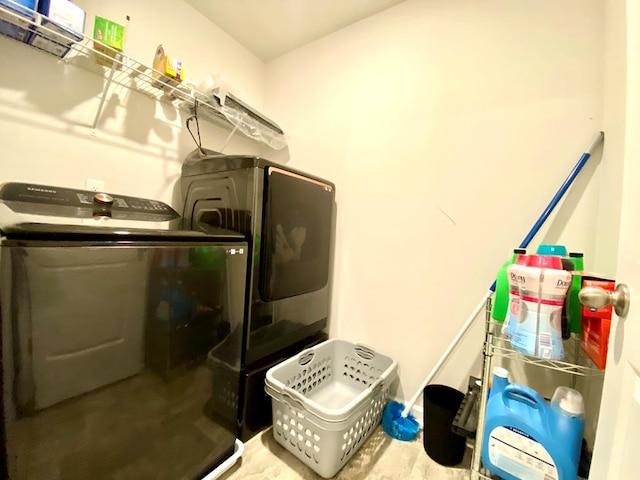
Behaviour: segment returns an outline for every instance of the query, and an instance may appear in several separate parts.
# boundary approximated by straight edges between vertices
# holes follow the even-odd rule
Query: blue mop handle
[[[518,248],[527,248],[532,240],[555,208],[574,181],[588,160],[595,149],[602,141],[605,134],[601,131],[596,135],[591,143],[567,177],[564,182],[531,229],[527,234],[520,244]],[[490,292],[495,292],[496,286],[495,279],[490,288]]]

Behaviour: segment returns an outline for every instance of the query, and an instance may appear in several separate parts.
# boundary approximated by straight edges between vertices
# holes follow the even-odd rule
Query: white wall
[[[481,298],[500,264],[522,239],[602,123],[602,4],[597,0],[518,2],[509,1],[411,0],[322,39],[265,65],[183,1],[143,2],[77,0],[88,13],[87,33],[92,29],[94,13],[120,21],[131,15],[126,52],[150,64],[157,44],[185,61],[187,75],[198,80],[222,71],[242,98],[282,125],[290,138],[290,149],[283,152],[265,150],[236,134],[225,151],[260,153],[336,181],[339,206],[338,235],[336,249],[332,335],[368,344],[398,359],[402,378],[398,396],[410,396]],[[94,137],[90,129],[104,84],[102,78],[12,41],[0,37],[0,54],[12,73],[0,78],[1,179],[83,187],[85,177],[105,179],[108,191],[157,198],[178,206],[176,186],[182,160],[194,145],[183,126],[186,116],[119,86],[113,90]],[[607,235],[596,231],[596,213],[605,214],[598,186],[600,171],[596,154],[538,241],[561,242],[586,253],[587,267],[607,271],[616,255],[606,255]],[[469,373],[478,374],[483,329],[479,320],[435,381],[462,387]],[[201,123],[203,145],[216,149],[223,144],[229,129]],[[603,181],[615,191],[615,171]]]
[[[532,226],[602,124],[603,6],[599,0],[546,0],[537,2],[440,0],[410,0],[268,63],[265,105],[290,135],[291,165],[335,181],[339,213],[335,270],[332,335],[371,345],[400,362],[400,397],[409,398],[447,347],[492,282],[495,272]],[[573,250],[585,252],[587,269],[596,264],[596,219],[598,208],[598,153],[591,160],[557,212],[533,244],[561,242]],[[478,374],[483,337],[481,320],[475,326],[434,381],[460,387],[466,384],[468,374]]]
[[[90,130],[104,85],[102,67],[95,67],[91,58],[81,58],[62,62],[35,49],[2,37],[0,41],[0,55],[9,71],[0,77],[0,154],[2,158],[0,181],[21,181],[84,188],[86,177],[105,180],[107,191],[164,200],[179,208],[176,187],[183,158],[196,147],[183,125],[189,113],[180,112],[121,86],[110,91],[94,137]],[[259,109],[263,104],[264,63],[182,0],[166,1],[123,1],[77,0],[77,4],[87,11],[86,35],[92,36],[94,15],[100,15],[125,24],[126,15],[132,16],[125,50],[131,57],[151,66],[157,44],[163,44],[166,52],[183,60],[187,77],[200,82],[213,73],[221,74],[234,85],[234,90],[243,100]],[[200,121],[203,146],[215,149],[220,148],[230,132],[229,128]],[[259,145],[236,134],[224,151],[258,153]],[[82,63],[100,75],[65,63]]]
[[[598,221],[599,234],[596,248],[599,254],[594,270],[615,275],[618,252],[618,233],[620,225],[623,162],[625,141],[624,132],[626,109],[626,25],[625,3],[616,0],[606,0],[604,11],[605,30],[603,56],[603,127],[607,134],[606,148],[603,153],[602,174]]]

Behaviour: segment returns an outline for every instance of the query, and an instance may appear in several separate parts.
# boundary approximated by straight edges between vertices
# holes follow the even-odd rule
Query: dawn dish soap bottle
[[[567,387],[559,387],[555,392],[551,406],[534,390],[526,386],[517,384],[508,384],[502,388],[492,389],[487,405],[482,452],[482,461],[485,467],[504,480],[576,480],[582,438],[584,427],[584,407],[580,393]]]

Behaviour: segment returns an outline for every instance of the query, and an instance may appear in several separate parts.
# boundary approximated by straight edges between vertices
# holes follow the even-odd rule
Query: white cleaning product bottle
[[[509,293],[507,310],[505,320],[502,327],[502,335],[506,338],[510,338],[517,326],[518,319],[520,308],[520,285],[525,280],[520,270],[526,263],[526,250],[521,250],[521,253],[518,254],[514,263],[508,266],[507,270],[507,274],[509,289]]]
[[[489,396],[496,395],[502,392],[507,385],[509,385],[508,374],[508,370],[502,367],[494,367],[488,394]]]
[[[559,444],[563,446],[564,456],[567,469],[577,476],[581,452],[583,435],[585,424],[585,408],[582,394],[578,391],[565,386],[560,386],[555,391],[550,404],[551,409],[555,414],[554,416],[555,434]]]
[[[571,274],[563,269],[560,257],[552,256],[529,255],[525,266],[520,271],[524,278],[520,285],[520,308],[518,325],[512,335],[511,340],[513,348],[525,354],[545,359],[560,360],[564,358],[564,352],[562,342],[561,318],[562,308],[567,291],[571,283]]]

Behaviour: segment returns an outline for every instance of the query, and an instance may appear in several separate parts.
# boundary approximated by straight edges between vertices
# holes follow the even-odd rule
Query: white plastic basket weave
[[[266,376],[265,390],[272,397],[273,433],[276,441],[324,478],[331,478],[342,468],[369,436],[380,422],[390,386],[397,376],[397,362],[367,347],[332,338],[269,369]]]

